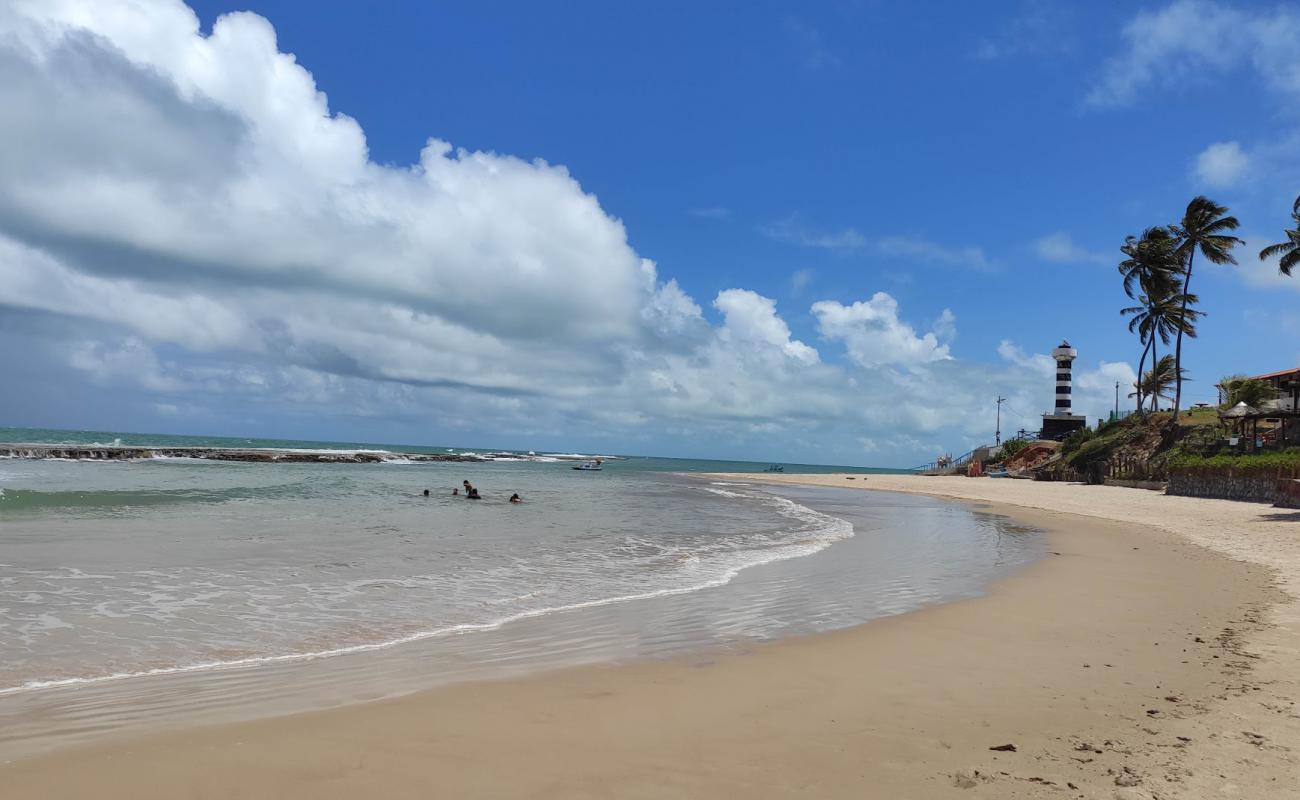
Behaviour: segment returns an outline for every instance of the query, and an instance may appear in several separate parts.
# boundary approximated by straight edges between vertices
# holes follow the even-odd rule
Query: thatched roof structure
[[[1220,418],[1227,419],[1246,419],[1257,418],[1266,414],[1244,402],[1240,402],[1228,410],[1219,412]]]

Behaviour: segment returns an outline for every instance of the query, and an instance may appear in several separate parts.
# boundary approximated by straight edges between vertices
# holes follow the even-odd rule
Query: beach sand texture
[[[0,796],[6,798],[285,798],[430,797],[647,798],[715,797],[974,798],[1275,798],[1300,796],[1300,715],[1295,706],[1300,675],[1297,592],[1300,588],[1300,514],[1247,504],[1169,497],[1140,490],[1028,482],[896,476],[782,476],[762,480],[915,492],[980,501],[1049,531],[1051,554],[979,599],[945,605],[837,632],[792,639],[732,652],[626,666],[571,669],[517,680],[456,685],[393,700],[265,720],[106,741],[0,766]]]

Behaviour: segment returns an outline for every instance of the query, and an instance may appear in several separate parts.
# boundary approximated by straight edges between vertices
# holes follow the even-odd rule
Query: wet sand
[[[1294,704],[1300,658],[1295,621],[1300,525],[1267,507],[1172,497],[1135,490],[984,480],[789,475],[776,480],[1001,500],[996,510],[1047,530],[1052,555],[997,585],[988,596],[876,621],[851,629],[755,646],[741,653],[700,654],[665,662],[572,669],[505,681],[453,685],[403,698],[304,714],[106,741],[0,765],[0,788],[5,798],[704,797],[1070,797],[1127,798],[1296,796],[1300,716]]]

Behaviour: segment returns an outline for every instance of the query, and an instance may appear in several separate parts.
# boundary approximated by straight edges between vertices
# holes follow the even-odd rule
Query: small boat
[[[573,470],[586,471],[600,471],[602,468],[603,461],[599,459],[592,461],[585,461],[572,467]]]

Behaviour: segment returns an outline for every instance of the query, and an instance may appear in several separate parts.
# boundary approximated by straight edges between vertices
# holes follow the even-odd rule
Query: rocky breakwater
[[[485,459],[477,455],[414,453],[404,453],[380,451],[330,450],[286,450],[190,447],[167,447],[25,444],[0,444],[0,458],[33,459],[56,459],[86,461],[123,461],[158,458],[181,458],[228,461],[275,463],[381,463],[394,461],[411,462],[478,462]]]

